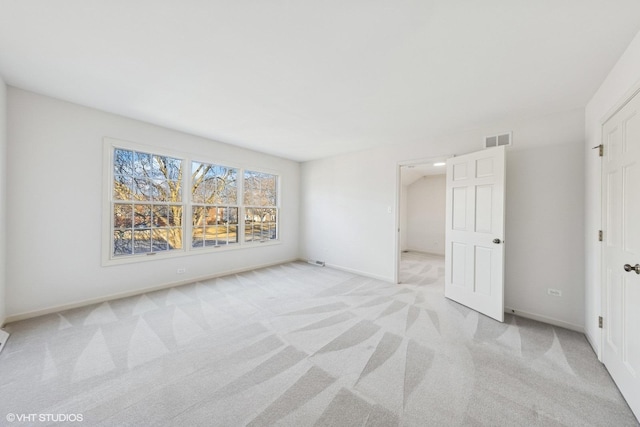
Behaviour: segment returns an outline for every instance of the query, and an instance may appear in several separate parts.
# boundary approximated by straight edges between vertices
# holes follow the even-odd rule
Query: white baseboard
[[[108,295],[100,297],[88,299],[32,311],[15,314],[7,317],[5,324],[49,314],[94,304],[142,294],[149,292],[165,289],[211,279],[245,272],[259,269],[271,267],[297,261],[300,259],[292,259],[249,267],[224,271],[213,274],[190,278],[185,280],[169,282],[140,289]]]
[[[574,324],[560,320],[549,317],[528,312],[509,307],[505,307],[505,313],[512,314],[522,317],[538,321],[560,327],[578,332],[584,334],[585,332],[584,326]]]
[[[427,255],[444,257],[446,255],[443,253],[433,252],[427,251],[420,249],[415,249],[410,248],[403,250],[404,253],[404,251],[412,252],[416,252],[418,253]]]
[[[387,282],[393,283],[394,281],[393,277],[387,277],[373,274],[355,269],[350,268],[337,265],[333,264],[325,263],[326,267],[329,267],[334,269],[343,271],[355,274],[362,276],[371,278]]]

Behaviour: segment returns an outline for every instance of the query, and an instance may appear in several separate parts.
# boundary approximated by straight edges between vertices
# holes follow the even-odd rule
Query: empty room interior
[[[483,1],[450,0],[350,2],[90,1],[0,0],[0,425],[414,426],[497,425],[637,426],[640,409],[640,5],[637,0]]]

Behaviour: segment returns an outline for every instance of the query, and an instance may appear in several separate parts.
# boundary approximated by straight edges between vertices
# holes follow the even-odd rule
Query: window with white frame
[[[277,190],[277,176],[266,173],[251,171],[244,171],[243,189],[244,193],[244,204],[245,212],[244,237],[246,242],[259,241],[261,242],[278,239],[277,225],[278,223]]]
[[[203,161],[196,161],[186,154],[162,151],[132,143],[105,138],[105,177],[105,189],[109,199],[105,209],[103,262],[107,264],[136,261],[147,258],[143,255],[171,256],[236,247],[251,246],[256,243],[278,241],[278,175]]]
[[[113,220],[112,255],[115,257],[162,252],[182,249],[183,230],[182,177],[183,160],[181,159],[144,152],[115,148],[113,155],[113,192],[111,201]]]
[[[192,247],[197,248],[213,246],[214,247],[238,243],[238,222],[237,169],[200,162],[192,162],[191,188],[192,192]]]

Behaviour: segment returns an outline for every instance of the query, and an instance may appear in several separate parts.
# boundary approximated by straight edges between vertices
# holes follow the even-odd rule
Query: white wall
[[[0,76],[0,328],[4,323],[6,316],[6,248],[5,244],[6,240],[6,191],[7,175],[6,170],[7,128],[6,124],[7,114],[6,102],[7,94],[7,88],[2,78]]]
[[[411,250],[443,255],[445,254],[446,201],[446,175],[433,175],[422,177],[408,186],[407,203],[407,248]]]
[[[601,252],[600,243],[596,240],[597,232],[601,227],[601,162],[595,151],[590,148],[601,144],[601,128],[602,122],[611,110],[624,100],[628,99],[634,89],[640,89],[640,33],[638,33],[588,104],[585,110],[585,127],[586,131],[585,152],[585,181],[586,185],[585,210],[586,214],[585,223],[586,246],[585,255],[586,278],[585,301],[585,332],[596,352],[600,354],[601,333],[596,320],[601,313]]]
[[[484,135],[513,130],[514,146],[507,150],[506,263],[506,306],[520,313],[579,330],[584,327],[584,235],[583,231],[584,125],[584,111],[580,109],[530,119],[504,121],[459,134],[443,136],[417,144],[406,144],[354,153],[304,163],[300,172],[304,191],[301,195],[301,253],[303,257],[322,260],[331,265],[390,281],[394,279],[395,214],[388,212],[389,207],[394,207],[396,198],[396,170],[400,162],[481,150]],[[563,291],[561,298],[546,295],[549,286]]]
[[[7,315],[12,316],[144,289],[150,287],[294,259],[298,258],[299,163],[216,142],[9,87],[8,93],[8,166],[7,221],[8,268]],[[277,171],[281,176],[280,244],[105,267],[101,267],[102,193],[102,172],[103,140],[106,136],[163,148],[198,154],[224,162]],[[186,267],[186,274],[176,276],[176,269]],[[70,209],[75,210],[72,221],[68,213]]]

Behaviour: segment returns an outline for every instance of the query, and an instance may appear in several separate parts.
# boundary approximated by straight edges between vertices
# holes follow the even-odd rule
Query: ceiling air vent
[[[485,148],[488,148],[500,146],[512,146],[512,132],[502,134],[489,136],[485,136]]]

